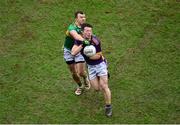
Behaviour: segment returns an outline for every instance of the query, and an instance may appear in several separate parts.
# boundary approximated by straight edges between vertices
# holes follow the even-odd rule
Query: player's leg
[[[91,86],[97,91],[101,90],[100,89],[98,82],[98,77],[93,78],[95,79],[90,80]]]
[[[88,67],[88,72],[90,83],[93,88],[98,91],[99,89],[100,91],[100,88],[98,82],[98,77],[96,75],[96,66],[91,65],[87,65]]]
[[[82,92],[81,88],[82,84],[80,80],[80,78],[77,73],[76,64],[75,66],[74,56],[72,56],[70,50],[67,50],[65,47],[64,49],[64,58],[67,64],[73,78],[76,83],[77,83],[79,87],[76,89],[75,93],[76,95],[80,95]]]
[[[103,62],[99,64],[97,68],[98,68],[97,72],[99,73],[97,74],[99,77],[99,84],[101,88],[104,95],[105,103],[106,104],[105,108],[105,112],[107,116],[111,116],[112,114],[111,98],[111,92],[108,86],[108,79],[107,66],[105,62]]]
[[[86,64],[83,56],[79,53],[79,55],[78,53],[75,57],[75,60],[77,68],[78,75],[83,79],[85,87],[85,89],[90,89],[90,84],[89,79],[86,72]]]
[[[108,76],[107,75],[105,76],[100,76],[99,81],[99,83],[102,89],[103,95],[104,93],[105,102],[106,106],[105,107],[105,112],[107,116],[112,116],[112,112],[111,99],[111,92],[108,86]]]
[[[77,72],[76,66],[75,62],[74,64],[68,64],[69,69],[75,82],[76,82],[78,86],[75,91],[76,96],[77,95],[81,95],[83,90],[83,87],[79,76]]]
[[[77,67],[77,69],[79,76],[83,78],[85,89],[88,89],[86,90],[90,89],[90,84],[89,79],[86,72],[85,66],[85,62],[80,62],[82,63],[76,63]]]
[[[74,63],[70,64],[68,64],[68,67],[75,82],[80,86],[82,85],[79,77],[76,69],[76,64]]]
[[[100,76],[99,79],[99,83],[104,94],[105,99],[105,103],[108,105],[112,104],[111,103],[111,92],[108,86],[108,77],[106,76]]]

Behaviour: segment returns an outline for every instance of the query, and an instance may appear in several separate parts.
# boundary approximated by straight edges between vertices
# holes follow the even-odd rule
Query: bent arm
[[[74,56],[80,52],[83,47],[82,48],[82,43],[81,45],[77,46],[79,45],[74,45],[71,51],[71,54]]]
[[[69,32],[72,37],[76,40],[80,41],[84,41],[84,38],[74,30],[72,30]]]
[[[95,55],[89,58],[92,60],[97,60],[101,58],[102,56],[102,52],[99,52],[95,54]]]

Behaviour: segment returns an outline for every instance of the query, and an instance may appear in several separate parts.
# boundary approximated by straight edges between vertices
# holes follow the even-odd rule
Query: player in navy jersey
[[[102,54],[101,47],[101,43],[99,39],[95,36],[92,33],[92,29],[93,27],[89,24],[85,23],[81,25],[82,31],[82,37],[89,41],[89,43],[83,43],[80,41],[75,41],[74,45],[72,49],[71,54],[74,55],[78,54],[80,51],[83,56],[87,64],[90,82],[92,86],[95,90],[99,90],[103,92],[105,100],[105,115],[109,117],[112,116],[111,96],[111,92],[108,86],[108,75],[107,66],[104,58]],[[90,57],[87,57],[83,52],[84,47],[88,45],[93,45],[96,49],[96,54]]]

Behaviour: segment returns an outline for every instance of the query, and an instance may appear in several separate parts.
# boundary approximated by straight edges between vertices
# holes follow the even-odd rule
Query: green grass
[[[149,1],[145,0],[80,0],[76,1],[50,0],[2,0],[0,3],[0,22],[1,20],[0,31],[0,123],[97,123],[180,123],[180,96],[180,78],[180,58],[180,47],[179,40],[180,26],[179,24],[180,14],[178,13],[180,9],[178,0],[153,0]],[[77,10],[82,10],[86,13],[87,21],[94,25],[94,32],[102,41],[103,51],[109,63],[109,70],[111,74],[111,78],[109,81],[109,85],[112,92],[113,114],[113,118],[106,118],[104,115],[104,102],[102,94],[91,90],[80,97],[74,96],[73,91],[76,86],[71,77],[63,58],[63,54],[61,47],[64,42],[65,32],[67,27],[73,20],[73,13]]]

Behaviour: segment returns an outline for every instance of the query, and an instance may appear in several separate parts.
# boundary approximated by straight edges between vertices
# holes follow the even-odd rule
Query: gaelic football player
[[[84,41],[84,38],[80,35],[81,33],[81,26],[86,20],[85,14],[81,11],[77,11],[76,13],[75,11],[75,22],[69,25],[68,30],[67,28],[66,35],[64,45],[64,58],[66,62],[74,80],[77,84],[78,86],[76,90],[75,89],[75,94],[77,95],[81,95],[82,93],[83,88],[88,89],[90,88],[90,84],[88,78],[86,74],[85,67],[85,61],[83,57],[80,53],[76,54],[75,56],[71,54],[71,50],[74,44],[74,40]],[[83,79],[83,83],[82,84],[81,78]],[[83,84],[84,82],[84,86]]]
[[[90,40],[89,45],[93,45],[94,46],[96,50],[96,54],[90,57],[86,56],[83,52],[83,50],[87,44],[82,44],[82,42],[76,40],[74,45],[72,49],[72,55],[77,55],[80,51],[86,61],[88,68],[89,77],[91,85],[95,90],[99,90],[103,92],[105,101],[105,115],[109,117],[112,116],[111,96],[111,92],[108,86],[108,75],[107,66],[104,58],[101,51],[101,43],[99,39],[95,36],[94,37],[92,33],[92,29],[93,27],[89,24],[85,23],[81,25],[82,30],[82,34],[83,38],[87,39],[89,42]]]

